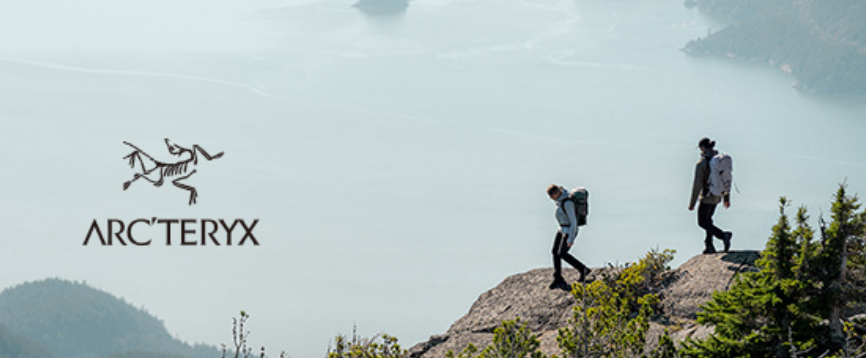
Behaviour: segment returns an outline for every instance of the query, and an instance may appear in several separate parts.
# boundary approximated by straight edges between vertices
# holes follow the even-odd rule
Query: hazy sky
[[[385,331],[399,337],[406,348],[441,332],[467,311],[477,296],[512,274],[549,265],[554,226],[553,205],[543,192],[549,183],[587,186],[591,194],[590,225],[583,229],[573,253],[593,267],[635,260],[651,248],[675,248],[679,264],[702,250],[702,234],[687,206],[698,139],[709,134],[734,157],[736,192],[733,209],[717,213],[718,224],[735,232],[734,249],[761,249],[777,216],[777,197],[784,195],[809,208],[815,218],[825,212],[838,182],[847,181],[853,193],[866,191],[866,163],[863,159],[866,105],[859,99],[835,99],[798,93],[791,88],[792,79],[767,67],[688,57],[679,51],[686,42],[720,26],[683,7],[680,1],[415,0],[404,16],[382,19],[365,17],[346,1],[36,1],[0,3],[0,162],[5,163],[0,186],[1,260],[10,267],[0,281],[2,287],[52,276],[83,281],[150,310],[180,339],[216,345],[230,341],[230,320],[241,308],[250,313],[251,344],[301,357],[322,356],[335,333],[349,333],[355,323],[366,336]],[[260,220],[255,230],[260,246],[185,247],[156,244],[146,247],[81,245],[92,220],[152,218]],[[125,140],[167,160],[164,137],[184,146],[197,144],[223,158],[200,162],[188,183],[199,190],[198,205],[187,206],[188,193],[168,183],[158,188],[140,179],[124,191],[121,185],[136,173],[123,158],[132,151]]]

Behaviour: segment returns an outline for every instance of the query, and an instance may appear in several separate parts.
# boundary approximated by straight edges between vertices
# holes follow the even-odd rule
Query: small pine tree
[[[335,337],[335,344],[334,348],[330,349],[327,355],[328,358],[403,358],[407,356],[408,352],[399,346],[397,338],[386,334],[377,335],[370,338],[360,337],[354,329],[351,341],[348,337],[341,335]]]
[[[223,343],[222,348],[222,358],[227,358],[226,353],[230,353],[229,357],[238,358],[251,358],[253,349],[247,346],[247,340],[250,334],[250,331],[246,330],[245,326],[249,316],[243,309],[240,313],[240,318],[233,318],[233,327],[232,331],[233,339],[232,343],[234,350],[233,356],[230,350],[227,352],[226,347]],[[264,348],[262,348],[260,358],[264,358]]]
[[[232,344],[233,348],[227,348],[225,344],[221,344],[221,358],[254,358],[253,348],[248,347],[247,343],[250,333],[250,331],[245,328],[246,323],[250,316],[245,311],[241,310],[240,313],[240,318],[232,318],[233,322],[232,335]],[[267,358],[264,347],[261,347],[259,353],[258,358]],[[280,353],[280,358],[288,358],[288,354],[284,351]]]
[[[502,321],[498,327],[494,331],[493,342],[479,353],[477,347],[471,344],[464,349],[461,353],[455,356],[454,352],[450,351],[446,353],[446,358],[545,358],[546,356],[539,350],[540,342],[538,338],[527,327],[527,325],[518,318],[514,320],[508,320]]]
[[[666,250],[662,253],[652,251],[636,264],[628,265],[614,276],[585,285],[577,284],[573,285],[572,293],[576,299],[573,316],[568,326],[560,329],[557,339],[564,357],[582,358],[603,357],[607,358],[620,357],[635,357],[643,355],[650,318],[653,314],[653,306],[659,302],[658,294],[651,293],[655,288],[661,272],[668,269],[667,263],[673,258],[673,251]]]
[[[831,211],[832,222],[828,225],[821,219],[821,230],[822,234],[821,247],[816,268],[816,276],[822,283],[820,295],[818,299],[819,307],[823,307],[822,316],[827,318],[830,332],[828,343],[832,350],[842,349],[846,337],[844,329],[843,312],[849,302],[854,301],[864,302],[863,296],[856,293],[862,293],[862,285],[857,290],[856,285],[845,285],[851,282],[849,275],[849,270],[857,272],[856,261],[849,262],[849,256],[858,256],[848,249],[857,250],[858,243],[862,241],[866,227],[863,220],[864,214],[855,213],[860,206],[857,202],[857,198],[848,196],[845,185],[841,185],[836,194]],[[862,281],[863,277],[853,279]]]
[[[679,351],[676,346],[673,340],[670,336],[667,328],[664,333],[659,336],[659,342],[657,347],[650,353],[649,358],[678,358],[681,356]]]

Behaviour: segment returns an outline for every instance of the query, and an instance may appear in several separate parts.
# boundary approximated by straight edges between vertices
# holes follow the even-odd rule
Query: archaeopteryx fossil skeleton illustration
[[[189,205],[195,205],[198,193],[195,187],[181,182],[196,173],[195,167],[198,163],[198,155],[200,154],[209,161],[222,157],[224,153],[220,152],[212,156],[198,145],[193,145],[191,149],[172,143],[166,137],[165,142],[170,154],[180,157],[189,154],[187,158],[171,163],[164,162],[156,159],[131,143],[124,141],[124,144],[136,149],[131,153],[123,158],[129,161],[130,167],[135,168],[137,163],[140,167],[142,172],[135,174],[133,178],[123,183],[123,190],[127,190],[133,182],[142,178],[150,182],[157,187],[161,187],[167,177],[175,187],[189,191]],[[152,165],[148,168],[145,164],[146,160]],[[159,178],[154,177],[157,173]]]

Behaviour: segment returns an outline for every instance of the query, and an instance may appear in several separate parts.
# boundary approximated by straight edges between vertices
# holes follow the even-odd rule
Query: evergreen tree
[[[838,189],[831,211],[833,221],[828,225],[821,220],[821,238],[819,246],[813,241],[814,231],[809,227],[806,209],[801,207],[796,215],[796,228],[792,228],[785,212],[788,202],[781,198],[780,217],[757,265],[761,271],[741,275],[738,281],[728,291],[715,293],[698,317],[698,323],[715,325],[715,333],[702,341],[688,340],[684,345],[683,354],[693,357],[778,357],[825,356],[830,353],[841,352],[857,334],[845,331],[844,310],[850,304],[865,299],[856,293],[863,292],[862,277],[852,277],[851,272],[863,273],[862,262],[849,261],[847,257],[862,257],[862,242],[864,235],[864,214],[855,212],[859,208],[856,197],[847,196],[844,185]]]
[[[682,357],[681,351],[677,347],[672,338],[671,338],[667,329],[665,329],[665,332],[659,336],[659,341],[657,347],[650,353],[649,358],[678,358]]]
[[[660,300],[654,291],[663,272],[670,268],[666,265],[673,258],[672,251],[667,250],[661,253],[653,250],[636,264],[627,266],[615,275],[586,285],[574,284],[572,293],[576,299],[573,318],[569,320],[569,325],[559,330],[558,342],[564,357],[582,358],[603,357],[607,358],[620,357],[637,357],[643,355],[650,318],[653,314],[653,306]]]
[[[849,277],[849,271],[858,272],[857,262],[848,260],[849,256],[863,255],[854,251],[858,249],[857,244],[864,235],[864,227],[863,214],[855,213],[860,206],[856,197],[849,197],[846,193],[844,184],[838,190],[831,211],[832,222],[828,225],[821,219],[821,227],[822,237],[816,275],[822,284],[819,299],[819,307],[824,307],[822,316],[827,318],[830,331],[828,343],[834,351],[842,348],[845,342],[846,336],[844,329],[843,314],[849,303],[864,302],[863,296],[856,293],[862,292],[863,286],[857,287],[857,279],[862,281],[862,277]]]
[[[396,337],[385,334],[374,336],[370,338],[361,337],[354,331],[351,340],[347,337],[339,334],[335,339],[335,346],[328,351],[327,358],[403,358],[408,356],[408,352],[399,345]]]
[[[780,217],[757,265],[761,271],[743,274],[731,289],[714,293],[712,298],[698,315],[698,323],[715,325],[715,333],[704,341],[687,341],[684,349],[688,356],[703,357],[790,357],[792,351],[802,351],[814,345],[810,334],[821,328],[817,317],[802,314],[808,302],[804,301],[804,294],[812,284],[806,272],[813,254],[811,249],[812,231],[806,223],[807,218],[804,207],[799,209],[797,217],[797,230],[792,229],[785,209],[788,205],[787,199],[781,198]]]

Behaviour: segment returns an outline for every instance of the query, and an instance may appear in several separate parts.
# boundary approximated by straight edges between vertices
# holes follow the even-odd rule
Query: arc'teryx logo
[[[123,190],[127,190],[134,181],[143,178],[157,187],[161,187],[166,177],[170,178],[178,177],[170,182],[176,187],[190,192],[189,201],[189,205],[195,205],[198,194],[196,188],[181,182],[196,173],[196,169],[192,169],[198,164],[198,153],[202,155],[209,161],[222,157],[224,153],[220,152],[212,156],[199,146],[194,144],[191,149],[183,147],[172,143],[166,137],[165,142],[170,154],[181,157],[185,154],[189,154],[188,158],[172,163],[168,163],[157,160],[136,146],[124,140],[124,144],[136,149],[124,158],[129,160],[130,167],[135,168],[137,161],[141,169],[141,173],[136,173],[131,180],[124,182],[123,186]],[[151,167],[149,170],[144,161],[149,161]],[[158,172],[158,178],[154,179],[151,175]]]

